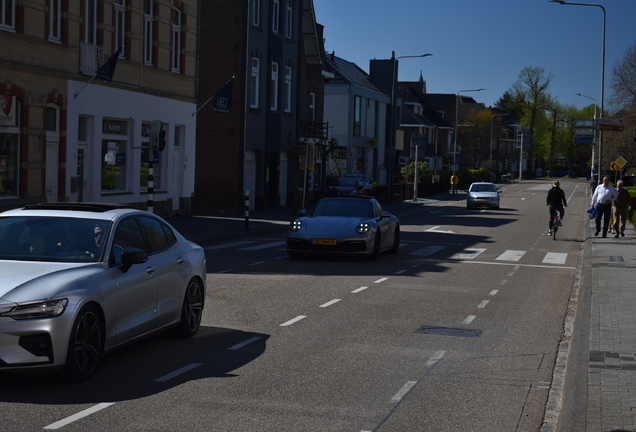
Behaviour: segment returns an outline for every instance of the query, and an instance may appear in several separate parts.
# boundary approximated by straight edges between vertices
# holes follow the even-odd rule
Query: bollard
[[[249,194],[250,194],[249,190],[245,190],[244,198],[245,222],[245,231],[249,231]]]

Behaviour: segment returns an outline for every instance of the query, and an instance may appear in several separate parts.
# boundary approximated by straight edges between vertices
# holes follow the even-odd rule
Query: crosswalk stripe
[[[467,248],[449,258],[451,259],[462,259],[460,260],[469,259],[473,259],[478,256],[485,251],[486,251],[486,248]]]
[[[557,264],[565,264],[568,253],[560,253],[550,252],[545,254],[545,256],[542,262],[542,263]]]
[[[509,261],[518,261],[525,255],[526,251],[516,250],[508,250],[502,254],[498,257],[497,256],[496,260]]]

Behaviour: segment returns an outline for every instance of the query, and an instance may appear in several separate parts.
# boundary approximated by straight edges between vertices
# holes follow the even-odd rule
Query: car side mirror
[[[382,211],[380,217],[382,219],[386,218],[390,218],[392,215],[390,212],[386,211]]]
[[[144,250],[136,248],[128,247],[122,251],[121,255],[122,265],[123,263],[122,270],[123,272],[127,272],[130,267],[135,264],[139,264],[144,263],[148,261],[148,255]]]
[[[307,209],[302,209],[298,211],[298,215],[302,216],[306,216],[308,213]]]

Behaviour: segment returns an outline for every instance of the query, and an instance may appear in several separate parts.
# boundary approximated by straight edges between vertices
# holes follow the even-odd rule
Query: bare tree
[[[610,99],[610,103],[620,109],[628,109],[632,108],[636,97],[636,43],[628,48],[621,60],[617,61],[612,70],[611,87],[614,92]]]

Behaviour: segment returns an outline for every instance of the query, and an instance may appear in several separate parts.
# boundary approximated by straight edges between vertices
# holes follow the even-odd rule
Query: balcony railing
[[[99,68],[103,63],[103,47],[100,46],[81,42],[80,47],[80,55],[79,64],[80,73],[91,76],[95,74]]]
[[[309,138],[321,138],[328,139],[328,123],[321,122],[307,121],[301,121],[300,128],[300,137]]]

